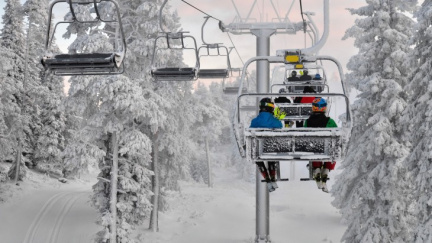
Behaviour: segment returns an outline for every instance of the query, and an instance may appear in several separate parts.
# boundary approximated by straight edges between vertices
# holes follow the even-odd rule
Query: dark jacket
[[[274,103],[291,103],[291,101],[286,97],[278,97],[274,99]]]
[[[303,75],[301,76],[300,77],[300,81],[308,81],[312,80],[312,77],[309,75]]]
[[[280,121],[274,117],[272,113],[261,111],[258,116],[251,121],[250,129],[251,128],[282,128],[282,124],[281,121]]]
[[[322,127],[322,128],[326,127],[328,128],[333,127],[337,127],[337,125],[333,119],[329,117],[327,117],[324,113],[320,113],[316,112],[314,113],[312,113],[308,119],[304,122],[304,127],[315,127],[317,128]]]
[[[288,78],[288,81],[300,81],[300,78],[296,76],[294,77],[293,78],[292,76]]]

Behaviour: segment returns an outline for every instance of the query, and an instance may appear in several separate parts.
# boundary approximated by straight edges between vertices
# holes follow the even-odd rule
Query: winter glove
[[[281,112],[279,107],[275,107],[274,112],[275,119],[276,117],[279,120],[281,120],[285,118],[286,117],[286,113],[285,112]]]
[[[292,121],[286,121],[285,123],[285,127],[288,128],[292,128],[294,126],[294,122]]]

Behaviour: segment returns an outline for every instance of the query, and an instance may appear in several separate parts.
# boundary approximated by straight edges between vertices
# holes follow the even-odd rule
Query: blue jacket
[[[266,112],[262,111],[264,112],[260,112],[258,116],[251,121],[250,129],[251,128],[282,128],[282,124],[281,121],[280,121],[274,117],[272,113]]]

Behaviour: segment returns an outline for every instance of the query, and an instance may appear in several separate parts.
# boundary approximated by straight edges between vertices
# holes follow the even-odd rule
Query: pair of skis
[[[267,187],[269,192],[275,191],[278,187],[277,183],[276,182],[276,174],[280,175],[279,170],[279,163],[277,162],[268,162],[268,167],[269,167],[268,171],[267,169],[264,162],[258,162],[256,163],[261,174],[264,178],[263,182],[265,182],[267,183]]]

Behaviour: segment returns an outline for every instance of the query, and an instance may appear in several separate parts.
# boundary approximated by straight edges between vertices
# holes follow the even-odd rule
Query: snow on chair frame
[[[126,53],[126,43],[118,4],[112,0],[75,1],[69,0],[56,0],[50,4],[50,8],[49,15],[47,35],[45,46],[45,53],[41,62],[46,69],[51,71],[56,75],[62,76],[81,75],[109,75],[120,74],[124,72],[124,65],[123,61]],[[100,52],[84,53],[52,54],[52,44],[57,27],[61,24],[66,24],[70,25],[75,24],[81,25],[96,24],[100,23],[109,24],[117,24],[114,41],[112,41],[113,50]],[[67,3],[72,17],[72,20],[58,21],[51,32],[51,26],[53,15],[53,9],[55,5],[62,2]],[[73,4],[84,5],[94,4],[93,5],[96,16],[93,20],[78,20]],[[99,9],[99,4],[111,2],[114,6],[116,19],[104,19],[101,15]]]
[[[245,148],[245,154],[248,160],[252,162],[269,161],[334,161],[343,158],[343,147],[346,143],[351,129],[351,120],[348,97],[343,94],[333,93],[325,93],[321,97],[340,97],[344,98],[346,107],[346,119],[342,127],[334,128],[286,128],[276,129],[254,128],[244,128]],[[261,94],[244,94],[239,96],[237,102],[239,107],[241,98],[249,96],[258,97],[269,97],[282,96],[289,97],[295,95],[295,93],[279,94],[267,93]],[[237,118],[237,124],[243,124],[240,111]],[[316,94],[302,94],[306,97],[311,97]]]
[[[328,60],[334,62],[338,68],[343,92],[343,94],[331,93],[319,94],[323,97],[329,97],[340,96],[345,98],[346,108],[346,120],[342,128],[290,128],[288,129],[284,128],[274,132],[274,136],[279,137],[291,137],[292,139],[306,137],[316,137],[320,140],[335,136],[343,142],[336,146],[341,148],[338,150],[342,152],[342,147],[348,139],[351,131],[351,111],[349,107],[349,101],[346,95],[346,91],[343,71],[340,63],[332,57],[326,56],[303,56],[298,50],[296,55],[302,56],[300,58],[307,59],[308,62],[314,62],[318,60]],[[248,148],[247,141],[252,136],[248,128],[245,129],[240,117],[240,99],[245,96],[270,97],[283,96],[287,97],[296,96],[300,96],[298,93],[288,93],[280,94],[276,93],[256,94],[242,94],[238,93],[237,105],[234,113],[233,126],[234,133],[240,154],[243,157],[252,158],[251,142]],[[308,160],[312,158],[315,160],[327,160],[330,158],[340,158],[339,154],[336,150],[328,151],[324,154],[317,154],[317,156],[312,156],[310,152],[304,151],[302,152],[309,153],[307,157],[304,153],[299,154],[295,154],[297,148],[293,146],[293,150],[290,152],[286,149],[286,153],[292,153],[291,155],[287,154],[283,155],[287,161],[303,160]],[[286,63],[286,55],[292,52],[291,50],[281,50],[277,52],[277,56],[258,56],[250,59],[244,64],[242,76],[240,83],[240,88],[242,87],[245,80],[245,73],[249,65],[253,62],[261,60],[265,60],[271,63]],[[307,97],[314,97],[318,94],[301,94],[301,96]],[[274,130],[263,129],[266,135],[270,134]],[[255,158],[254,161],[268,161],[264,158]],[[253,137],[257,137],[256,132],[255,132]],[[295,146],[295,141],[293,145]]]

